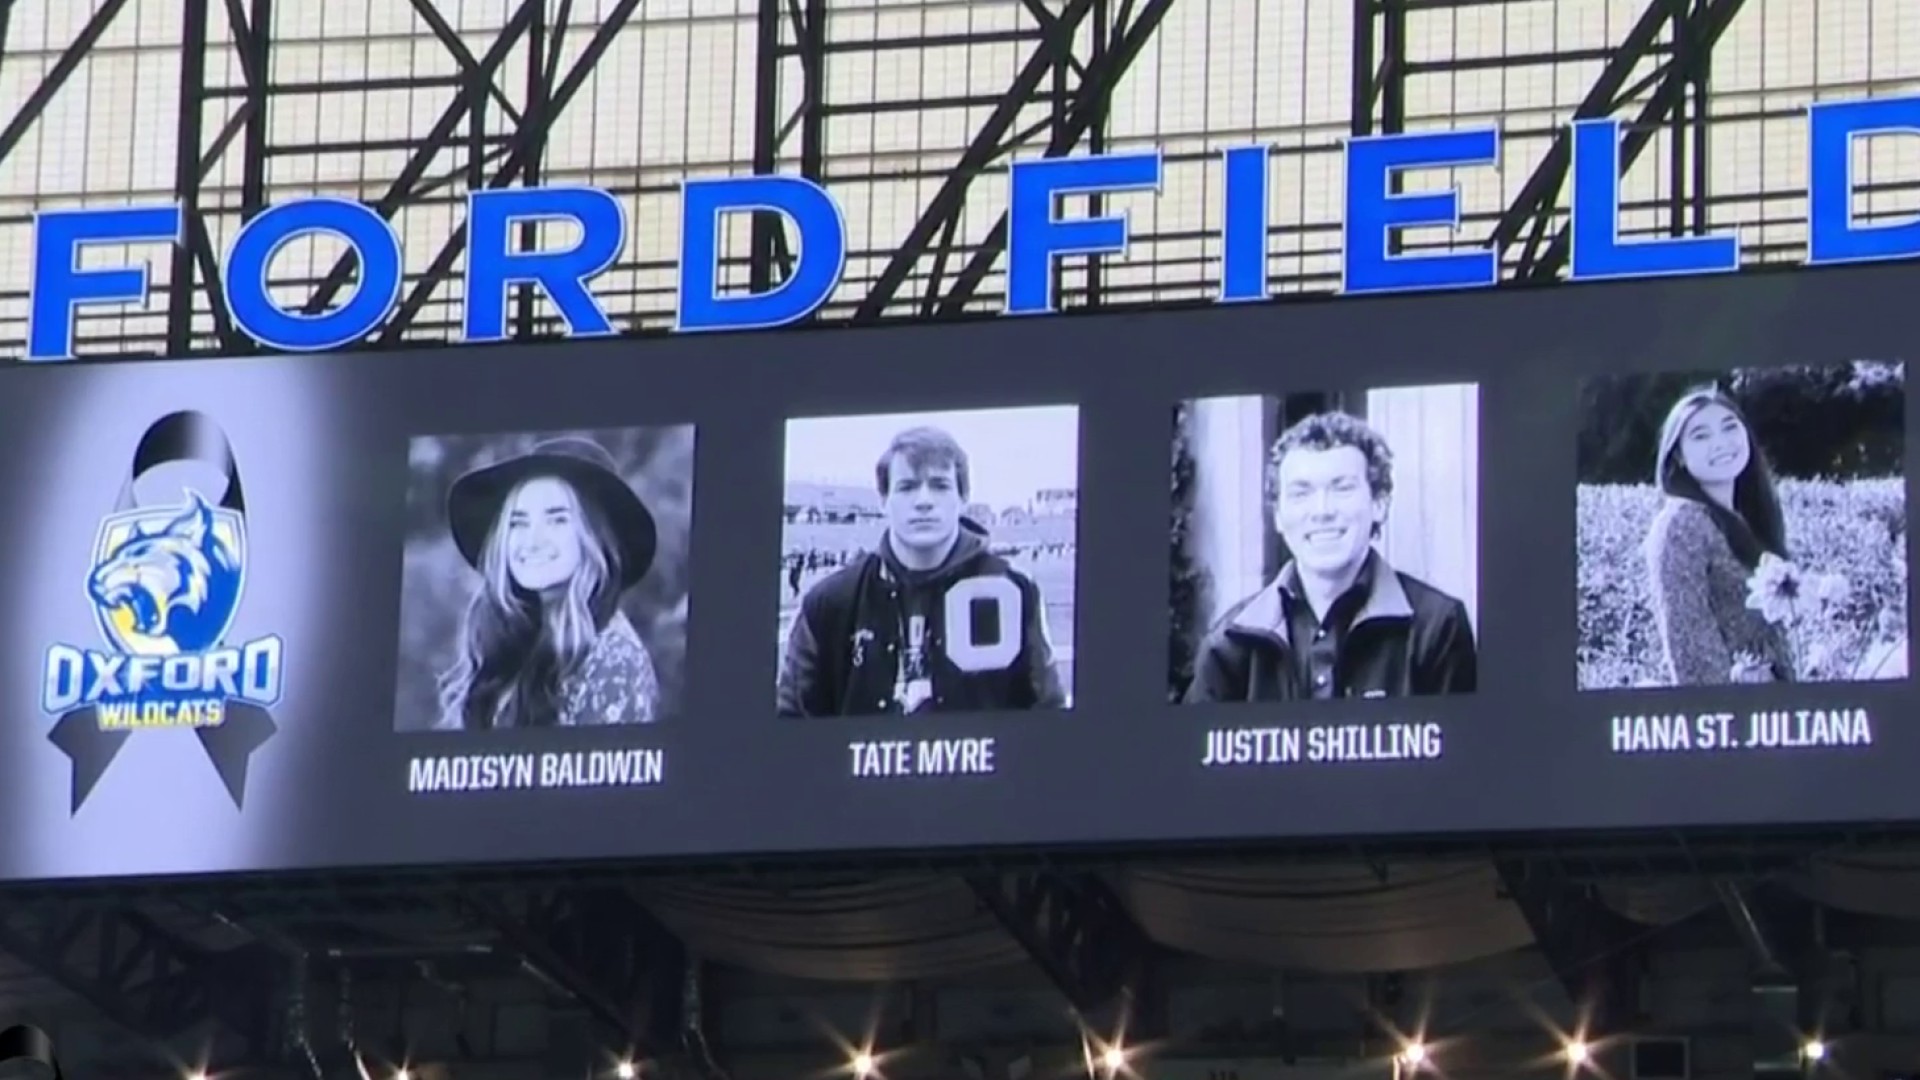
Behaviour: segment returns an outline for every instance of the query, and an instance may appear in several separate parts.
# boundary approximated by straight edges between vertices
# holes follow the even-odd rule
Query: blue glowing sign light
[[[676,331],[687,332],[777,327],[810,317],[840,288],[848,254],[845,218],[830,192],[813,181],[785,175],[688,180],[684,185]],[[307,198],[271,207],[245,224],[225,255],[222,298],[237,328],[268,350],[308,352],[349,348],[381,328],[399,303],[405,260],[399,235],[369,206],[333,198]],[[624,208],[613,195],[597,188],[570,186],[472,192],[467,210],[463,341],[491,341],[506,337],[509,293],[529,286],[548,300],[572,336],[597,336],[616,332],[590,283],[619,259],[629,240]],[[1487,248],[1399,252],[1393,240],[1409,228],[1461,230],[1460,187],[1420,183],[1420,171],[1493,169],[1501,158],[1501,133],[1488,128],[1351,138],[1346,142],[1342,291],[1363,294],[1488,287],[1498,281],[1497,255]],[[1163,157],[1156,151],[1014,161],[1009,170],[1005,314],[1032,315],[1056,312],[1055,271],[1062,256],[1126,253],[1130,237],[1125,215],[1073,216],[1064,213],[1065,195],[1160,192]],[[179,204],[45,211],[35,221],[27,360],[61,360],[73,356],[75,316],[81,308],[145,303],[152,285],[147,265],[81,268],[81,252],[90,245],[159,246],[182,243],[186,222]],[[1818,103],[1809,107],[1808,263],[1820,265],[1920,257],[1920,216],[1874,221],[1857,214],[1856,158],[1871,137],[1920,138],[1920,95]],[[1589,280],[1727,272],[1739,267],[1739,239],[1733,234],[1625,239],[1620,234],[1620,127],[1609,118],[1570,124],[1570,280]],[[1266,300],[1270,147],[1254,143],[1222,150],[1219,303]],[[273,257],[291,241],[317,233],[349,245],[360,263],[359,283],[344,302],[320,313],[289,309],[266,288]],[[775,214],[798,253],[784,281],[756,294],[721,289],[721,229],[730,215]],[[566,223],[578,239],[551,249],[523,250],[514,231],[519,224]]]

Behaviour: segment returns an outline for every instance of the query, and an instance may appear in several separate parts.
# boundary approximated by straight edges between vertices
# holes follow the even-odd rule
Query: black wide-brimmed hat
[[[457,547],[469,564],[478,567],[487,537],[498,519],[507,496],[521,481],[538,476],[554,476],[572,485],[583,500],[591,500],[609,523],[619,548],[621,588],[633,587],[647,572],[654,557],[657,540],[655,519],[638,496],[620,476],[609,453],[597,443],[584,438],[562,437],[540,442],[529,453],[465,473],[452,484],[446,501],[450,528]]]

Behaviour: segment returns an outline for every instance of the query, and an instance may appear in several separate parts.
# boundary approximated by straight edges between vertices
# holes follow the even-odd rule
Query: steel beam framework
[[[834,189],[843,183],[854,190],[873,181],[871,174],[837,175],[827,167],[834,128],[905,110],[923,114],[984,109],[988,111],[955,159],[938,168],[939,184],[902,239],[851,253],[843,296],[822,314],[864,323],[891,317],[933,318],[958,314],[974,301],[1006,243],[1006,214],[1001,210],[984,230],[966,229],[970,193],[978,179],[1017,154],[1101,153],[1107,146],[1106,118],[1112,93],[1166,16],[1172,0],[1067,0],[1057,6],[1022,0],[1022,24],[945,33],[836,39],[828,33],[830,17],[826,0],[760,0],[753,161],[756,171],[793,171]],[[909,99],[834,100],[826,71],[837,62],[875,63],[892,55],[1013,45],[1022,57],[1003,92],[930,96]],[[779,281],[791,262],[790,242],[776,219],[764,214],[754,225],[747,282],[760,289]],[[1064,303],[1098,304],[1101,296],[1100,264],[1094,259],[1059,293]],[[788,67],[798,67],[798,79],[786,78]],[[1098,213],[1100,198],[1085,200]]]
[[[982,905],[990,911],[1067,1001],[1084,1026],[1091,1026],[1098,1037],[1111,1038],[1122,1028],[1131,1039],[1154,1038],[1163,1021],[1151,995],[1155,947],[1111,888],[1096,874],[1045,872],[970,875],[967,881]]]
[[[220,302],[219,254],[235,229],[330,157],[381,155],[358,182],[363,198],[390,219],[404,209],[443,206],[452,227],[410,261],[398,313],[368,344],[381,347],[452,338],[461,285],[460,201],[468,191],[546,181],[556,123],[585,108],[582,91],[618,40],[644,31],[642,0],[618,0],[584,23],[570,0],[515,0],[484,35],[460,27],[439,0],[406,0],[424,36],[445,54],[435,73],[286,77],[287,15],[271,0],[182,0],[178,129],[171,188],[188,213],[188,234],[168,262],[161,310],[82,317],[89,352],[195,354],[251,351]],[[1008,16],[924,23],[905,33],[861,7],[837,7],[822,0],[759,0],[749,19],[748,167],[803,174],[860,206],[888,185],[913,185],[921,201],[910,218],[855,221],[844,286],[817,316],[827,321],[949,317],[991,308],[1005,239],[1004,201],[987,180],[1015,156],[1099,152],[1113,146],[1112,103],[1176,7],[1170,0],[1009,0],[985,6]],[[1622,117],[1626,168],[1652,156],[1660,173],[1657,193],[1635,197],[1622,227],[1629,233],[1697,234],[1714,225],[1726,197],[1710,188],[1712,135],[1724,119],[1711,111],[1713,51],[1745,6],[1741,0],[1648,0],[1612,41],[1488,55],[1465,53],[1435,30],[1444,20],[1502,6],[1485,0],[1352,0],[1348,132],[1384,134],[1451,122],[1429,105],[1461,76],[1590,70],[1589,91],[1551,116],[1535,110],[1505,122],[1508,162],[1528,171],[1502,210],[1469,212],[1458,236],[1399,240],[1412,246],[1492,245],[1509,280],[1550,281],[1565,272],[1568,142],[1556,127],[1571,117]],[[1129,306],[1206,293],[1213,270],[1181,252],[1202,239],[1189,231],[1159,231],[1136,223],[1135,255],[1177,266],[1183,283],[1111,282],[1112,262],[1068,259],[1057,274],[1061,303],[1074,306]],[[315,138],[274,122],[277,115],[426,88],[445,92],[440,113],[406,138]],[[0,130],[0,163],[16,150],[128,8],[131,0],[101,0]],[[602,283],[617,326],[644,335],[670,326],[672,299],[656,281],[673,271],[667,252],[635,248]],[[1271,232],[1281,256],[1268,277],[1275,293],[1329,290],[1338,249],[1335,224],[1287,220]],[[960,90],[925,79],[902,96],[835,75],[946,56],[967,64],[988,53],[1013,58],[1002,86],[984,87],[971,75]],[[776,216],[757,215],[743,243],[724,243],[726,287],[768,288],[792,265],[791,239]],[[934,146],[891,162],[842,150],[878,121],[934,123],[963,118],[971,129],[950,154]],[[274,280],[275,287],[310,314],[338,302],[355,283],[356,265],[343,256],[316,272]],[[558,324],[529,289],[515,295],[510,332],[521,339],[552,335]],[[1280,161],[1337,153],[1335,138],[1281,139]],[[615,175],[602,185],[623,196],[670,193],[672,184]],[[0,5],[0,69],[4,62],[12,5]],[[1069,210],[1101,211],[1100,196],[1080,196]],[[1207,152],[1175,149],[1167,160],[1190,164]],[[0,356],[18,349],[18,338],[0,341]],[[539,228],[527,223],[521,241],[532,244]]]
[[[363,1030],[353,1021],[355,988],[371,987],[403,1014],[410,987],[455,987],[475,979],[526,976],[548,990],[584,1021],[582,1045],[600,1046],[607,1057],[674,1065],[688,1075],[722,1077],[700,1019],[699,972],[683,944],[618,884],[424,888],[409,891],[286,889],[202,898],[181,894],[178,904],[251,940],[226,952],[209,952],[168,933],[134,905],[63,905],[46,897],[0,909],[0,948],[29,963],[157,1049],[189,1032],[216,1027],[236,1036],[217,1057],[225,1065],[305,1064],[328,1075],[358,1063],[406,1061],[409,1046]],[[485,1060],[498,1049],[457,1032],[454,1050],[463,1060]],[[433,928],[427,938],[379,928],[395,924]],[[339,1002],[334,1018],[318,1003]]]
[[[219,951],[202,948],[164,929],[142,911],[130,906],[35,902],[0,906],[0,948],[37,969],[140,1041],[159,1049],[187,1036],[209,1037],[246,1055],[263,1054],[276,1038],[276,1022],[272,1004],[286,973],[271,949],[262,945]]]
[[[157,1045],[210,1026],[239,1036],[222,1060],[345,1062],[349,1053],[397,1061],[404,1047],[359,1038],[349,1030],[310,1030],[315,1004],[359,986],[433,986],[522,972],[557,994],[591,1024],[593,1044],[711,1078],[725,1076],[704,1033],[700,971],[683,946],[634,899],[623,871],[524,874],[512,879],[371,877],[166,890],[107,902],[69,894],[17,895],[0,912],[0,948],[34,965],[123,1027]],[[1094,865],[981,868],[977,858],[971,868],[954,867],[1049,980],[1092,1036],[1152,1040],[1164,1026],[1155,961],[1158,952]],[[1898,946],[1914,940],[1908,924],[1828,914],[1782,890],[1752,886],[1830,846],[1805,845],[1766,857],[1726,861],[1699,847],[1686,863],[1646,862],[1649,873],[1727,876],[1740,883],[1726,919],[1699,918],[1658,935],[1660,947],[1748,944],[1755,958],[1756,1031],[1765,1026],[1777,1045],[1793,1019],[1801,1030],[1835,1030],[1847,1007],[1847,979],[1836,955],[1871,944]],[[1533,927],[1539,948],[1595,1036],[1632,1024],[1643,957],[1654,936],[1614,914],[1597,899],[1592,878],[1633,872],[1626,855],[1597,861],[1572,849],[1554,851],[1491,849],[1505,888]],[[252,944],[217,952],[194,945],[141,912],[162,896],[251,934]],[[411,941],[372,927],[394,922],[432,924],[435,941]],[[489,1060],[498,1048],[462,1044],[463,1060]],[[1364,851],[1329,852],[1320,858],[1362,858]]]
[[[1351,131],[1356,135],[1390,134],[1407,131],[1409,100],[1418,96],[1422,80],[1443,80],[1469,71],[1509,73],[1579,64],[1601,65],[1588,90],[1571,114],[1553,122],[1623,116],[1622,168],[1629,171],[1658,140],[1666,167],[1657,204],[1628,207],[1628,211],[1658,211],[1659,225],[1629,223],[1622,232],[1658,232],[1678,236],[1708,231],[1712,198],[1709,190],[1710,80],[1712,51],[1744,4],[1744,0],[1647,0],[1639,16],[1616,44],[1606,48],[1427,58],[1410,55],[1408,20],[1414,14],[1475,7],[1478,0],[1356,0]],[[1572,144],[1565,131],[1507,130],[1506,135],[1550,139],[1519,192],[1490,224],[1468,221],[1468,242],[1484,242],[1500,256],[1504,277],[1531,282],[1555,280],[1564,272],[1569,251],[1565,199]]]
[[[680,941],[619,887],[524,890],[464,902],[477,919],[497,932],[503,947],[520,958],[528,969],[578,1003],[626,1055],[634,1059],[674,1056],[686,1049],[687,1024],[683,996],[689,980],[689,956]]]
[[[219,244],[208,223],[218,222],[230,243],[231,233],[267,206],[281,170],[343,155],[404,154],[404,161],[389,178],[368,176],[366,202],[389,221],[404,207],[458,204],[468,191],[541,184],[549,135],[640,6],[640,0],[614,0],[579,42],[569,32],[573,0],[516,0],[501,27],[477,49],[436,0],[407,0],[445,54],[451,74],[355,77],[329,71],[317,80],[298,80],[276,75],[285,43],[276,33],[277,0],[181,0],[179,128],[171,192],[186,211],[187,230],[163,285],[164,315],[157,338],[137,316],[125,322],[82,318],[82,337],[122,339],[127,353],[238,354],[257,349],[234,328],[221,295]],[[316,110],[385,93],[440,88],[449,94],[443,109],[421,136],[410,139],[320,139],[274,125],[274,116],[297,103]],[[104,0],[0,132],[0,162],[16,148],[129,5],[129,0]],[[411,266],[396,316],[369,345],[393,345],[414,331],[423,311],[456,303],[464,225],[456,225],[422,266]],[[275,276],[272,286],[298,295],[298,309],[314,315],[338,303],[357,281],[357,261],[344,255],[319,275]],[[522,337],[544,333],[530,293],[519,296],[509,327]],[[215,49],[239,59],[237,76],[216,78]],[[0,65],[4,60],[9,4],[0,4]],[[522,226],[521,241],[532,244],[536,225]],[[429,329],[444,337],[453,325],[445,320]]]
[[[987,304],[1006,236],[1005,211],[983,184],[1017,155],[1100,152],[1113,147],[1112,101],[1174,11],[1172,0],[1017,0],[1007,20],[909,31],[848,29],[863,19],[822,0],[760,0],[753,17],[750,167],[806,175],[853,200],[882,182],[923,183],[927,193],[901,229],[875,224],[850,254],[845,286],[819,317],[848,322],[952,317]],[[407,0],[444,62],[445,74],[287,77],[285,14],[273,0],[180,0],[179,140],[171,171],[172,193],[188,211],[189,233],[169,261],[162,313],[82,320],[94,351],[179,354],[251,351],[224,311],[218,254],[234,228],[258,214],[299,169],[341,155],[391,155],[395,166],[362,176],[363,197],[385,217],[425,205],[455,208],[466,192],[548,180],[555,132],[620,37],[640,31],[641,0],[614,0],[585,28],[568,0],[517,0],[484,36],[462,30],[437,0]],[[1665,168],[1658,198],[1632,209],[1630,229],[1696,234],[1710,225],[1719,197],[1709,186],[1713,50],[1742,9],[1741,0],[1646,0],[1639,17],[1609,46],[1481,56],[1421,53],[1413,22],[1489,6],[1486,0],[1352,0],[1350,133],[1393,133],[1436,121],[1420,107],[1424,89],[1468,72],[1595,67],[1590,88],[1570,115],[1626,118],[1625,163],[1656,154]],[[0,947],[33,963],[133,1031],[158,1040],[210,1018],[261,1041],[260,987],[286,955],[267,946],[217,956],[181,942],[123,906],[61,910],[31,904],[0,912]],[[685,1042],[691,965],[679,947],[611,883],[598,881],[468,902],[508,949],[637,1049]],[[1151,948],[1093,873],[1041,869],[968,880],[1076,1009],[1091,1013],[1138,992]],[[1565,268],[1567,145],[1552,131],[1560,116],[1507,126],[1508,139],[1537,146],[1528,177],[1502,212],[1468,218],[1460,243],[1492,243],[1509,279],[1551,280]],[[1617,969],[1596,980],[1579,959],[1623,954],[1621,929],[1558,860],[1507,858],[1501,868],[1571,990],[1617,1014],[1626,977]],[[415,138],[333,140],[297,134],[273,121],[297,103],[336,102],[428,87],[445,91],[445,104]],[[871,70],[893,58],[1002,49],[1018,54],[998,88],[861,95],[833,70]],[[372,344],[380,348],[452,337],[463,229],[456,226],[409,271],[398,314]],[[15,152],[130,7],[129,0],[100,0],[0,129],[0,162]],[[967,119],[970,130],[946,161],[931,150],[884,171],[837,155],[841,133],[899,116]],[[735,287],[767,288],[783,279],[794,254],[778,219],[760,216],[722,279]],[[1067,305],[1119,307],[1157,301],[1152,289],[1115,287],[1098,259],[1063,267],[1055,292]],[[652,333],[668,323],[659,290],[631,283],[603,293],[625,330]],[[356,266],[343,258],[309,279],[277,280],[311,313],[339,300],[355,282]],[[529,293],[516,296],[511,333],[532,339],[555,329]],[[1275,292],[1325,291],[1325,271],[1272,270]],[[637,251],[612,268],[624,282],[671,267],[662,253]],[[0,0],[0,71],[5,69],[15,3]],[[627,196],[671,186],[617,176],[603,185]],[[1273,238],[1307,245],[1301,234],[1330,226],[1276,225]],[[1281,154],[1333,154],[1338,144],[1328,138]],[[0,331],[0,355],[18,354],[18,331]],[[215,49],[238,60],[236,72],[213,62]],[[1667,863],[1691,865],[1694,854],[1665,852]],[[1141,251],[1168,239],[1146,230]],[[1097,195],[1073,209],[1102,212]]]
[[[1534,933],[1536,946],[1580,1015],[1582,1029],[1576,1033],[1593,1040],[1626,1031],[1638,1017],[1640,987],[1646,934],[1601,903],[1591,887],[1574,882],[1557,864],[1545,859],[1504,859],[1496,863],[1504,892],[1513,900]]]
[[[1749,1011],[1756,1076],[1805,1075],[1801,1048],[1810,1036],[1834,1040],[1857,1028],[1859,997],[1858,974],[1850,953],[1871,943],[1890,942],[1896,934],[1873,918],[1833,911],[1767,880],[1745,883],[1722,879],[1716,883],[1716,892],[1727,920],[1744,947],[1749,959]]]

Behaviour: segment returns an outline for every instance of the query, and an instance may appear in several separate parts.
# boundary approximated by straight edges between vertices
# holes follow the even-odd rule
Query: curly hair
[[[1280,466],[1286,455],[1295,450],[1327,451],[1348,445],[1360,450],[1365,458],[1368,483],[1374,498],[1385,498],[1391,494],[1393,486],[1393,453],[1384,438],[1361,419],[1345,412],[1331,411],[1309,416],[1297,422],[1280,435],[1273,444],[1269,453],[1267,473],[1270,498],[1277,497]]]

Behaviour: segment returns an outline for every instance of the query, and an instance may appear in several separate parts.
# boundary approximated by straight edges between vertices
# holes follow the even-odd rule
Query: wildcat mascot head
[[[144,516],[121,535],[105,542],[89,581],[90,594],[112,636],[131,652],[196,653],[218,647],[237,606],[242,570],[239,554],[223,533],[226,522],[197,492],[187,491],[187,501],[171,518]]]

